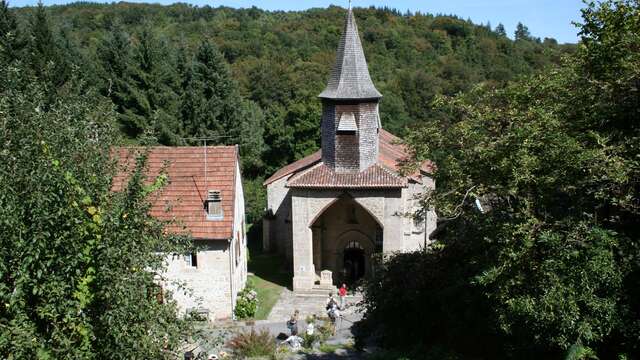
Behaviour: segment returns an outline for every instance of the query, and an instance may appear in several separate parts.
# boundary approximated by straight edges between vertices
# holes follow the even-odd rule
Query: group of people
[[[334,297],[334,293],[330,293],[326,303],[326,312],[330,320],[333,325],[333,331],[335,336],[335,325],[336,321],[340,316],[340,311],[345,308],[345,300],[347,293],[347,288],[344,282],[338,291],[339,305]],[[296,309],[293,314],[291,318],[287,322],[287,328],[289,329],[291,336],[298,336],[298,324],[299,310]],[[313,324],[307,324],[307,334],[312,335],[314,330],[313,328]]]

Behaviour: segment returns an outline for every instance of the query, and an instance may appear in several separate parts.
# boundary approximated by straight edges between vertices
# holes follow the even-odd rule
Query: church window
[[[354,240],[353,240],[349,242],[345,248],[346,249],[356,249],[363,250],[363,248],[359,242]]]
[[[376,252],[381,252],[383,249],[383,229],[379,227],[376,228],[376,233],[375,242]]]

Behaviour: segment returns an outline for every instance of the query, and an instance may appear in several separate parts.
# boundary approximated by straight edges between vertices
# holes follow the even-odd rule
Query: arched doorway
[[[350,285],[356,282],[365,276],[366,272],[365,250],[358,241],[353,240],[348,243],[343,252],[343,267],[342,271],[345,281]]]
[[[319,273],[323,270],[330,270],[333,274],[334,285],[339,285],[344,282],[353,283],[372,274],[372,263],[371,259],[374,254],[382,250],[382,226],[371,213],[354,199],[349,196],[344,196],[339,198],[324,209],[311,225],[313,246],[313,264],[317,275],[316,282],[319,283]]]

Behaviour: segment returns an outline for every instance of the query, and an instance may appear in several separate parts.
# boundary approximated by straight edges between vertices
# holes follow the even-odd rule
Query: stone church
[[[336,62],[325,90],[319,95],[322,105],[321,134],[321,150],[282,168],[265,181],[268,194],[267,213],[264,220],[263,246],[265,250],[281,252],[293,265],[293,289],[298,292],[344,282],[351,283],[371,275],[375,269],[375,255],[418,250],[428,242],[428,236],[436,227],[436,215],[431,210],[419,219],[407,215],[418,209],[418,195],[435,186],[430,176],[432,164],[426,161],[416,173],[402,175],[399,171],[400,163],[408,157],[408,153],[397,137],[382,129],[379,113],[379,103],[382,96],[371,80],[353,12],[349,8],[337,53]]]

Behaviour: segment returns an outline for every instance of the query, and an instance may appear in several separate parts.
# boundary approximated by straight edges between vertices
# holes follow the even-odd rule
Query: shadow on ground
[[[254,250],[250,254],[250,260],[248,264],[248,271],[263,279],[273,283],[287,288],[291,290],[292,288],[292,276],[288,268],[285,258],[281,255],[268,253],[259,252]]]

